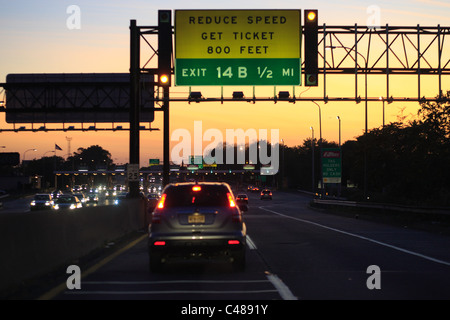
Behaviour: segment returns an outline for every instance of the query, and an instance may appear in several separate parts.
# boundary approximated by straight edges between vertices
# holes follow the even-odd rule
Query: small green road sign
[[[322,165],[323,183],[341,183],[341,175],[342,171],[341,166],[341,148],[326,148],[322,150]]]
[[[149,159],[149,166],[159,165],[160,164],[160,160],[158,159]]]

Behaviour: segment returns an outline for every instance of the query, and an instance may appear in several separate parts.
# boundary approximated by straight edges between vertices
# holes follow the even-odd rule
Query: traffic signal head
[[[161,74],[160,72],[159,76],[159,80],[158,81],[160,85],[165,85],[170,84],[170,75],[165,74]]]
[[[304,60],[305,66],[304,70],[305,78],[305,86],[318,86],[318,10],[304,10],[304,29],[305,51]]]
[[[159,10],[158,15],[158,85],[163,86],[171,86],[171,78],[172,68],[171,64],[172,60],[172,14],[171,10]]]

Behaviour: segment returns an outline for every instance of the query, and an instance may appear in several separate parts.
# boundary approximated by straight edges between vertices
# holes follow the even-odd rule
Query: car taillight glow
[[[238,240],[229,240],[228,243],[230,245],[239,245],[240,243],[240,241]]]
[[[154,246],[165,246],[166,244],[166,242],[164,241],[155,241],[154,244]]]
[[[229,202],[229,206],[232,208],[236,207],[236,204],[231,194],[232,193],[227,193],[227,195]]]
[[[158,203],[157,208],[159,209],[163,209],[164,207],[165,200],[166,198],[166,194],[163,194],[161,197],[160,201]]]
[[[192,191],[197,192],[201,191],[201,186],[193,186],[192,189]]]

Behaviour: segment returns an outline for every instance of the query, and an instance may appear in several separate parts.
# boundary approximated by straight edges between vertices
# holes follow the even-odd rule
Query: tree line
[[[422,102],[416,119],[408,121],[397,121],[378,128],[374,128],[350,141],[346,141],[342,146],[342,195],[353,200],[364,200],[364,183],[371,201],[378,201],[409,204],[414,205],[425,205],[446,206],[450,204],[450,92],[449,90],[440,101]],[[320,141],[308,139],[301,145],[291,148],[283,146],[285,160],[284,164],[289,188],[299,188],[310,191],[312,184],[312,148],[314,144],[315,156],[316,180],[320,179]],[[322,148],[338,147],[337,143],[321,140]],[[346,189],[347,183],[356,187]]]

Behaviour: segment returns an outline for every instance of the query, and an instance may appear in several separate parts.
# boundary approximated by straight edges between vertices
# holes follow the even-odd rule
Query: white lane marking
[[[253,241],[250,237],[251,236],[247,235],[247,244],[250,250],[256,250],[257,248],[256,244]]]
[[[282,280],[275,275],[270,274],[266,276],[268,279],[277,290],[283,300],[299,300],[293,294],[288,287],[284,284]]]
[[[347,235],[364,240],[384,246],[405,253],[425,259],[434,262],[448,266],[450,266],[450,262],[444,261],[415,252],[392,245],[376,240],[366,237],[348,232],[334,228],[310,221],[286,215],[280,213],[263,207],[258,208],[275,214],[279,216],[298,221],[306,223],[330,230]]]
[[[66,291],[65,294],[74,295],[142,295],[159,294],[157,295],[166,294],[246,294],[269,293],[277,293],[277,290],[257,290],[237,291],[233,290],[225,291],[213,291],[191,290],[175,290],[171,291]]]
[[[196,284],[201,283],[206,284],[219,283],[217,284],[223,283],[227,284],[232,283],[268,283],[268,280],[169,280],[165,281],[84,281],[83,284],[94,285],[98,284],[103,285],[146,285],[153,284],[151,285],[166,284],[187,284],[194,283]]]

